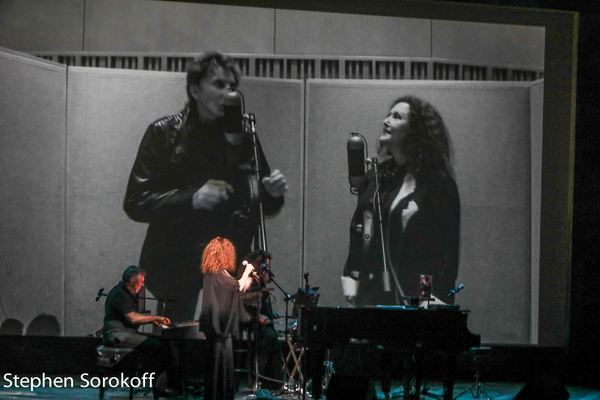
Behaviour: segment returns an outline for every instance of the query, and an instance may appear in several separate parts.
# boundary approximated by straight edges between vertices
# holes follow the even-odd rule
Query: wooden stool
[[[288,337],[287,343],[288,351],[283,363],[284,367],[284,371],[286,376],[286,385],[289,386],[293,382],[297,382],[300,384],[304,379],[301,368],[302,359],[305,351],[305,347],[298,347],[292,338]],[[289,367],[290,363],[292,367],[291,372]],[[287,388],[291,390],[295,390],[295,388]]]

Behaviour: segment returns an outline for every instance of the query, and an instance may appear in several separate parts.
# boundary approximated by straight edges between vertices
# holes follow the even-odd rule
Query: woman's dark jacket
[[[396,166],[392,159],[383,163],[380,168],[380,179],[384,236],[388,246],[389,262],[396,274],[405,296],[419,296],[419,274],[429,274],[433,276],[433,294],[445,302],[453,302],[448,296],[448,291],[454,287],[458,269],[460,208],[459,196],[455,181],[448,173],[436,172],[417,179],[415,190],[403,198],[397,206],[390,212],[391,205],[400,190],[407,175],[405,169]],[[343,274],[358,277],[360,283],[357,304],[392,304],[396,302],[395,298],[383,291],[382,273],[383,268],[379,229],[373,203],[373,197],[376,185],[372,170],[367,176],[358,198],[358,204],[352,219],[350,229],[350,248]],[[364,216],[372,215],[372,230],[366,239],[364,233]],[[403,228],[402,214],[416,209],[415,204],[418,209],[406,222]]]

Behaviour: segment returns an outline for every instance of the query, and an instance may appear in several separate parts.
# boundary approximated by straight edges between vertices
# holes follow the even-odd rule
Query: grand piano
[[[454,371],[456,356],[471,347],[480,346],[480,336],[472,334],[467,327],[468,312],[453,308],[423,309],[400,306],[375,306],[358,308],[342,307],[303,307],[300,312],[299,330],[306,352],[304,370],[305,376],[312,379],[313,398],[320,398],[326,351],[337,345],[343,345],[349,343],[369,343],[402,350],[419,356],[431,351],[437,351],[445,353],[444,378],[444,400],[452,400],[454,381]]]

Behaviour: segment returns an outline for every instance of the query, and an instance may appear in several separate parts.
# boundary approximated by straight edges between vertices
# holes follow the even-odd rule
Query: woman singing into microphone
[[[235,391],[232,338],[239,339],[240,322],[246,322],[250,321],[250,315],[245,311],[240,295],[250,287],[252,282],[251,274],[253,270],[252,264],[247,264],[242,277],[237,281],[232,274],[236,271],[236,249],[230,241],[222,237],[216,237],[210,241],[203,251],[201,266],[204,277],[204,285],[201,314],[199,322],[200,330],[204,332],[207,337],[210,351],[205,376],[205,389],[204,400],[234,400]]]
[[[395,100],[383,122],[383,131],[378,140],[378,154],[386,160],[379,164],[379,179],[384,241],[390,273],[391,291],[384,290],[382,249],[374,199],[376,184],[374,172],[370,170],[359,192],[358,203],[351,222],[349,254],[344,268],[343,279],[357,286],[356,298],[352,298],[357,305],[392,304],[404,304],[404,296],[419,296],[419,274],[427,274],[433,277],[433,295],[445,302],[452,301],[447,295],[449,290],[454,287],[458,266],[460,207],[458,192],[450,164],[450,138],[442,117],[430,103],[413,96],[404,96]],[[354,293],[344,292],[349,298]]]

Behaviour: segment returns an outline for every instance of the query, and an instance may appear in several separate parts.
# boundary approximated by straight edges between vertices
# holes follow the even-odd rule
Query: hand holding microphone
[[[252,283],[252,278],[257,276],[255,271],[253,265],[244,260],[241,264],[246,267],[239,281],[239,291],[242,293],[246,292]]]
[[[258,277],[253,265],[247,261],[245,259],[243,262],[242,260],[242,265],[246,267],[245,268],[243,275],[250,276]]]

